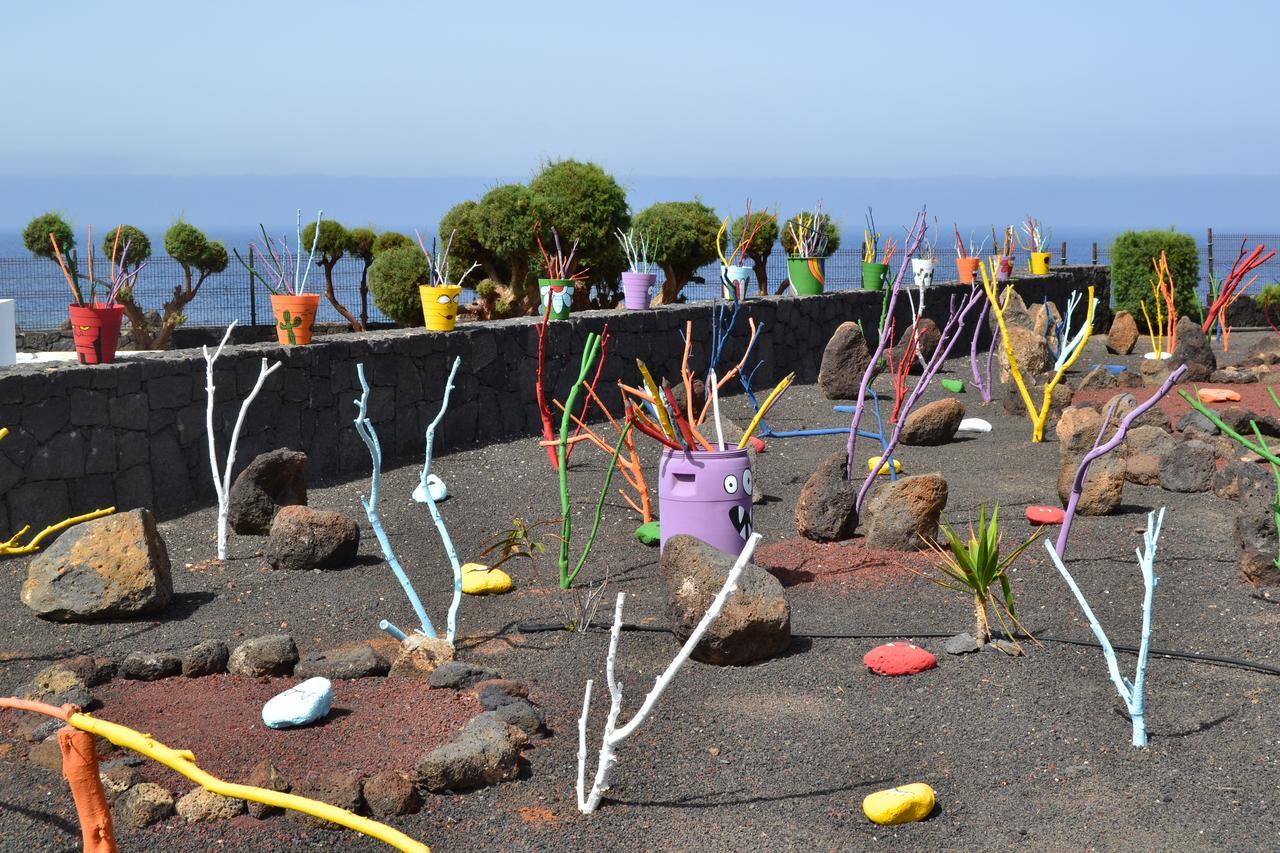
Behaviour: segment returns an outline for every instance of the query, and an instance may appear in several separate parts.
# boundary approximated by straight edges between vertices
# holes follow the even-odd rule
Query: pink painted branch
[[[1187,370],[1186,365],[1182,365],[1173,371],[1150,398],[1136,406],[1121,422],[1112,438],[1100,445],[1095,442],[1095,447],[1083,457],[1074,478],[1071,493],[1065,510],[1063,523],[1054,547],[1059,558],[1065,558],[1065,549],[1076,511],[1083,489],[1088,467],[1097,459],[1109,452],[1120,444],[1135,419],[1156,405],[1180,379]],[[1108,412],[1108,416],[1101,427],[1104,433],[1112,412]]]
[[[892,460],[903,426],[911,410],[949,355],[960,336],[966,316],[982,295],[975,287],[959,309],[955,311],[953,296],[951,313],[943,329],[937,346],[923,373],[904,404],[901,413],[881,454],[883,460]],[[860,488],[855,507],[859,512],[873,483],[877,478],[879,466],[874,466]]]
[[[865,407],[866,393],[886,346],[887,338],[884,325],[892,318],[897,299],[909,260],[913,256],[927,230],[927,218],[923,210],[918,213],[908,234],[904,253],[898,273],[892,284],[887,305],[882,320],[882,325],[878,330],[878,341],[861,381],[849,432],[847,447],[846,479],[852,479],[854,474],[854,453],[858,427]]]
[[[988,351],[985,370],[985,382],[979,372],[977,349],[979,337],[984,326],[990,309],[989,302],[985,302],[977,319],[971,344],[970,361],[974,386],[979,390],[983,404],[991,402],[992,396],[991,367],[992,360],[996,347],[996,342],[994,338]]]

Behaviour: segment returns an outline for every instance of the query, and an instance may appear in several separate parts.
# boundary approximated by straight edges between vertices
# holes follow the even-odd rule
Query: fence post
[[[1092,265],[1096,266],[1098,263],[1098,244],[1096,240],[1092,244]]]
[[[1060,255],[1061,261],[1061,265],[1064,266],[1067,264],[1067,242],[1063,241],[1061,245],[1061,250]]]
[[[249,249],[249,259],[248,263],[250,272],[249,281],[250,326],[257,326],[257,320],[255,284],[255,276],[253,272],[254,266],[254,248],[251,242]]]
[[[1207,230],[1207,265],[1208,275],[1212,280],[1214,273],[1214,247],[1213,230],[1210,226]]]

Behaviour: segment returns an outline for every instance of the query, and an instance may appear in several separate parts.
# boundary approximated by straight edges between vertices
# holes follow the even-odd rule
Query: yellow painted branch
[[[31,527],[28,525],[23,527],[21,531],[5,542],[0,544],[0,556],[9,556],[33,553],[39,548],[41,543],[46,537],[76,524],[108,515],[115,512],[115,507],[95,510],[85,514],[65,519],[40,531],[31,541],[24,545],[16,545],[17,540]]]
[[[1008,296],[1002,306],[998,299],[995,286],[995,278],[999,262],[997,258],[989,258],[990,273],[987,264],[979,264],[984,290],[991,305],[991,312],[996,317],[1009,367],[1010,372],[1026,408],[1029,419],[1034,423],[1037,416],[1037,410],[1031,398],[1012,348],[1004,315],[1008,302]]]
[[[1083,332],[1083,338],[1065,363],[1055,373],[1046,385],[1044,391],[1044,396],[1040,410],[1033,420],[1033,443],[1039,443],[1043,441],[1044,431],[1051,405],[1052,392],[1065,374],[1074,364],[1081,355],[1091,336],[1095,308],[1094,297],[1094,289],[1091,285],[1088,290],[1087,299],[1088,306]],[[1068,341],[1063,341],[1061,345],[1066,346]]]
[[[296,795],[277,792],[251,786],[225,782],[199,768],[191,751],[174,749],[130,728],[81,713],[72,713],[68,721],[72,726],[104,738],[118,746],[130,749],[169,767],[209,791],[219,795],[297,811],[341,825],[385,843],[399,850],[417,853],[430,853],[427,846],[388,826],[329,804]]]

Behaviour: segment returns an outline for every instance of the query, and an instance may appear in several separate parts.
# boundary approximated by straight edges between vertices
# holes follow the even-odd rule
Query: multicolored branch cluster
[[[881,235],[876,228],[872,209],[868,207],[865,215],[867,226],[864,231],[863,254],[862,259],[864,263],[876,263],[877,255],[880,255],[879,263],[890,265],[898,247],[893,238],[888,238],[885,242],[885,246],[882,256],[879,249]],[[912,257],[919,246],[921,236],[912,243],[912,248],[905,254],[904,259]]]
[[[827,225],[830,219],[829,215],[822,211],[822,203],[820,199],[816,204],[813,213],[807,216],[803,212],[787,225],[794,250],[791,256],[799,258],[818,258],[826,256],[829,240]]]
[[[1052,238],[1052,229],[1044,226],[1042,222],[1028,215],[1026,221],[1021,224],[1021,230],[1025,239],[1021,244],[1023,249],[1029,252],[1049,252],[1048,246]]]
[[[263,241],[261,246],[251,243],[263,257],[267,266],[269,277],[245,261],[233,247],[233,253],[242,266],[272,294],[298,296],[305,293],[310,270],[314,262],[321,228],[322,211],[318,211],[314,229],[313,241],[304,267],[303,260],[302,241],[301,210],[297,209],[296,250],[291,252],[284,238],[275,238],[274,242],[267,234],[264,226],[260,225]]]
[[[982,241],[975,243],[972,238],[967,242],[962,238],[957,225],[953,223],[954,239],[957,256],[961,258],[979,257],[984,253],[986,242],[985,236]]]
[[[1140,306],[1144,316],[1155,359],[1161,359],[1172,353],[1176,347],[1177,337],[1177,314],[1175,302],[1175,283],[1168,264],[1166,252],[1162,250],[1159,258],[1152,257],[1153,266],[1156,272],[1156,277],[1151,283],[1156,320],[1153,324],[1145,300],[1140,300]]]
[[[652,246],[647,235],[637,233],[634,228],[624,232],[617,229],[616,236],[628,260],[628,268],[630,272],[640,274],[656,274],[658,270],[658,264],[650,258],[656,253],[656,241]]]
[[[1229,337],[1231,328],[1226,322],[1226,312],[1235,301],[1239,299],[1257,279],[1256,274],[1246,282],[1244,280],[1247,275],[1269,261],[1276,255],[1275,251],[1266,252],[1265,246],[1260,243],[1247,256],[1245,251],[1246,241],[1242,240],[1238,255],[1227,277],[1219,287],[1214,288],[1211,301],[1205,313],[1201,331],[1207,335],[1216,323],[1225,350],[1229,349]]]
[[[452,286],[461,286],[469,274],[479,268],[480,264],[475,262],[463,272],[456,282],[449,282],[448,277],[448,265],[451,248],[457,232],[456,228],[451,231],[443,248],[434,254],[427,249],[419,231],[415,228],[415,234],[418,244],[426,259],[428,266],[428,280],[436,287]]]
[[[54,233],[49,234],[55,258],[73,294],[73,304],[82,307],[86,307],[98,304],[97,289],[100,283],[105,290],[105,298],[101,304],[113,305],[122,294],[126,298],[130,294],[140,272],[146,265],[146,261],[131,270],[123,263],[116,263],[121,259],[128,258],[132,241],[127,239],[122,247],[119,240],[124,226],[118,225],[112,245],[112,252],[109,261],[109,280],[101,283],[94,273],[94,246],[92,226],[88,226],[88,267],[89,295],[87,301],[79,282],[80,276],[74,254],[68,255],[63,253]]]
[[[550,228],[555,252],[548,252],[542,241],[540,223],[534,224],[536,242],[543,260],[548,279],[577,282],[585,281],[589,271],[588,267],[575,271],[576,255],[579,241],[575,239],[567,255],[564,253],[558,233],[554,226]]]

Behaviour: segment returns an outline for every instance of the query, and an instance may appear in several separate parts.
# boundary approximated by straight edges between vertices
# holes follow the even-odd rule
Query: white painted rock
[[[991,431],[992,425],[986,420],[979,418],[963,418],[958,427],[958,432],[969,432],[986,433]]]
[[[438,503],[444,500],[448,497],[447,489],[444,483],[439,477],[434,474],[429,474],[427,478],[427,486],[432,500]],[[426,503],[426,494],[424,493],[421,481],[420,480],[413,492],[412,496],[415,501],[421,503]]]
[[[265,725],[277,729],[306,725],[322,718],[330,712],[332,700],[332,686],[329,679],[322,677],[314,677],[276,695],[265,704],[262,711],[262,718]]]

